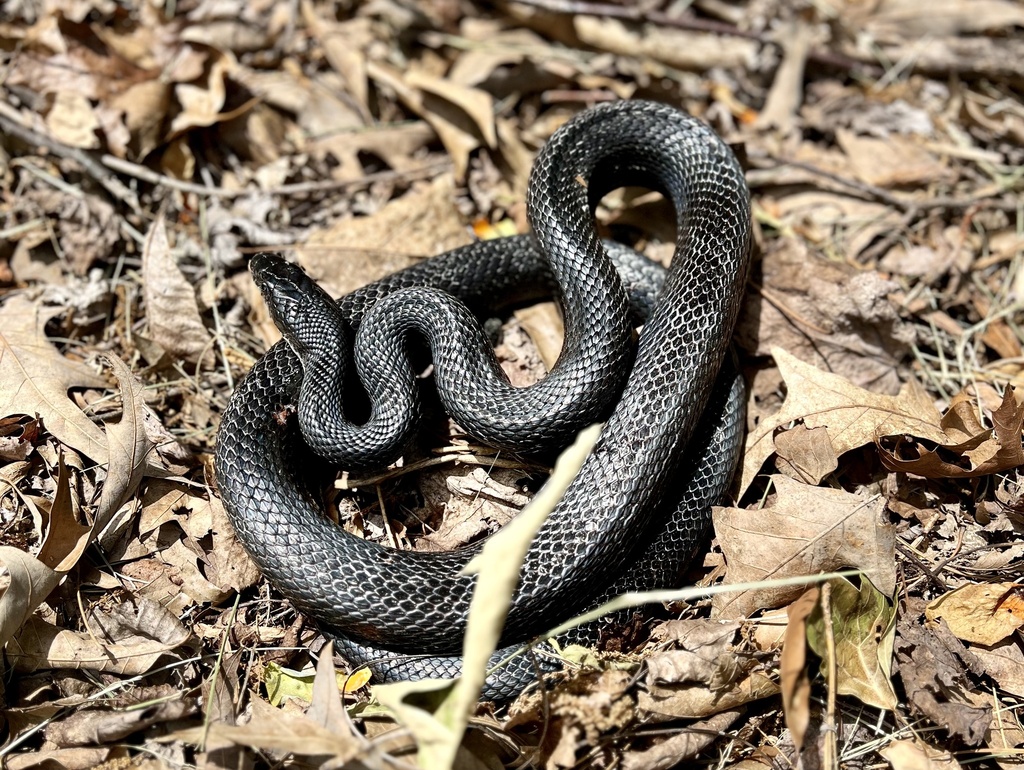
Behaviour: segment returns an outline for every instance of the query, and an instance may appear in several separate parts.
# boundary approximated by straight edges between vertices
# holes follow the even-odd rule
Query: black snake
[[[270,581],[299,608],[346,641],[342,647],[356,657],[376,654],[374,647],[433,658],[384,661],[377,671],[389,677],[445,673],[456,666],[475,578],[458,575],[479,545],[444,553],[393,550],[347,534],[323,516],[322,491],[330,477],[328,464],[313,455],[310,446],[350,468],[389,462],[403,453],[419,412],[418,388],[406,338],[427,339],[439,394],[447,412],[474,436],[515,452],[548,452],[565,445],[583,425],[607,418],[601,438],[527,553],[502,640],[509,645],[534,637],[621,586],[651,588],[675,578],[706,528],[708,506],[720,495],[734,466],[742,420],[742,388],[733,374],[718,375],[738,312],[748,259],[750,231],[749,193],[733,153],[707,126],[671,106],[628,100],[600,106],[573,117],[542,149],[531,173],[527,205],[534,236],[479,242],[406,269],[332,303],[299,269],[267,254],[255,257],[251,268],[286,336],[259,361],[236,390],[221,422],[215,459],[219,489],[238,536]],[[528,388],[513,388],[504,378],[475,316],[549,293],[555,285],[567,327],[562,355],[546,379]],[[629,184],[659,190],[676,206],[677,247],[664,282],[621,249],[606,249],[596,234],[592,210],[606,192]],[[356,426],[343,418],[343,382],[353,366],[371,399],[370,417]],[[490,694],[505,694],[522,685],[522,665],[493,675]],[[638,345],[632,342],[634,324],[646,320]],[[282,408],[298,404],[298,421],[286,418]]]

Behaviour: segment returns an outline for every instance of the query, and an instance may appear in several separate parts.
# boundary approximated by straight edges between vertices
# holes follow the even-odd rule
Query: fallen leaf
[[[794,746],[799,752],[803,745],[810,719],[810,682],[806,665],[807,633],[807,619],[817,606],[821,592],[820,586],[807,589],[787,610],[788,622],[780,659],[779,670],[780,685],[785,722],[793,737]]]
[[[469,243],[471,239],[454,204],[454,182],[450,175],[442,175],[427,186],[390,202],[372,215],[353,219],[341,219],[329,228],[312,234],[304,246],[296,249],[297,262],[318,282],[334,295],[341,295],[417,262],[419,256],[436,254]]]
[[[884,520],[885,500],[879,497],[869,498],[840,490],[806,486],[781,475],[771,477],[776,492],[770,506],[760,510],[713,507],[713,520],[715,531],[727,563],[727,585],[851,568],[861,569],[883,594],[891,597],[895,592],[895,529]],[[760,609],[774,608],[793,601],[805,591],[800,585],[717,595],[712,602],[717,614],[726,617],[745,617]]]
[[[47,725],[44,729],[44,736],[49,743],[60,748],[94,746],[117,742],[150,726],[179,720],[195,712],[196,708],[195,702],[190,699],[176,697],[169,699],[165,697],[142,708],[98,709],[81,708]]]
[[[171,355],[196,360],[210,349],[211,337],[200,316],[195,291],[181,271],[171,249],[163,216],[159,216],[150,228],[143,246],[142,263],[142,276],[149,331],[151,339]]]
[[[744,642],[737,641],[738,623],[700,619],[668,621],[655,629],[654,639],[673,640],[678,649],[662,650],[651,654],[646,660],[646,689],[639,694],[638,708],[648,711],[654,719],[662,720],[672,717],[703,718],[736,708],[749,701],[775,695],[779,687],[760,670],[756,657],[741,654]]]
[[[9,546],[0,546],[0,648],[9,642],[31,616],[35,610],[58,584],[63,575],[46,566],[37,559],[19,549]]]
[[[838,467],[838,460],[826,427],[809,429],[801,423],[788,430],[780,432],[774,440],[778,461],[779,470],[795,480],[808,484],[816,484]]]
[[[64,444],[82,453],[101,464],[107,460],[107,445],[103,433],[67,396],[71,388],[107,388],[107,380],[87,367],[63,356],[46,337],[45,324],[57,311],[47,311],[38,303],[31,302],[23,295],[15,295],[7,298],[0,308],[0,417],[21,414],[40,417],[47,430]]]
[[[777,431],[784,430],[786,425],[799,421],[808,428],[825,428],[834,451],[837,456],[857,447],[872,443],[879,437],[899,433],[909,433],[942,443],[946,435],[939,426],[940,416],[922,387],[914,381],[906,383],[897,396],[881,395],[856,387],[843,378],[820,370],[797,359],[781,349],[775,347],[772,352],[787,387],[787,395],[781,409],[775,414],[762,420],[747,438],[740,484],[740,496],[745,492],[767,459],[776,451],[775,438]]]
[[[834,640],[836,663],[836,686],[838,694],[854,696],[869,706],[885,710],[895,710],[898,700],[890,682],[896,624],[896,612],[890,600],[879,592],[867,581],[862,581],[859,590],[844,578],[831,581],[831,629]],[[822,660],[821,666],[823,674],[827,672],[829,652],[825,639],[826,632],[824,615],[820,603],[809,621],[807,637],[811,647]]]
[[[104,424],[108,446],[108,464],[107,473],[96,510],[94,528],[96,532],[102,531],[120,507],[137,492],[154,446],[147,434],[144,422],[147,409],[143,396],[143,385],[132,373],[128,366],[119,359],[108,354],[105,359],[113,369],[118,381],[122,400],[122,416],[117,424]]]
[[[38,617],[32,617],[7,645],[7,657],[18,670],[27,672],[48,668],[71,668],[112,672],[121,675],[138,675],[148,672],[159,658],[186,643],[191,636],[177,617],[158,604],[140,596],[107,610],[92,608],[86,619],[87,633],[58,628]]]
[[[993,429],[985,429],[977,419],[977,407],[973,399],[955,399],[939,423],[947,436],[946,440],[937,442],[932,438],[919,437],[912,430],[900,435],[889,435],[878,437],[877,442],[883,464],[891,470],[910,473],[928,478],[970,478],[1004,471],[1024,464],[1024,445],[1022,441],[1022,428],[1024,424],[1024,404],[1017,405],[1012,387],[1006,387],[1001,405],[992,414]]]
[[[709,747],[744,713],[744,709],[732,709],[713,715],[707,719],[688,725],[686,729],[655,743],[651,748],[640,750],[631,747],[624,753],[621,766],[623,770],[665,770],[669,768],[681,766],[682,762],[694,759],[703,751]]]
[[[1008,639],[990,646],[972,645],[971,652],[980,662],[986,674],[994,680],[1000,689],[1019,698],[1024,698],[1024,651],[1015,639]]]
[[[1024,625],[1024,586],[1016,582],[967,584],[932,601],[926,608],[926,618],[933,623],[943,618],[954,635],[965,641],[986,645],[993,645],[1013,634]]]
[[[923,715],[969,746],[981,745],[992,722],[992,707],[987,704],[988,696],[973,693],[966,666],[982,670],[976,659],[943,623],[925,625],[925,601],[911,596],[904,601],[904,610],[898,618],[894,648],[898,670],[911,714]]]
[[[879,750],[879,754],[889,762],[893,770],[958,770],[961,766],[950,753],[928,745],[918,739],[894,740],[883,748]]]
[[[224,744],[243,746],[264,750],[286,752],[300,757],[323,756],[331,757],[335,767],[340,767],[346,762],[363,754],[364,737],[358,739],[348,732],[338,733],[317,724],[305,715],[290,714],[275,708],[261,698],[253,696],[249,699],[251,715],[247,723],[239,725],[231,725],[219,722],[178,731],[164,737],[164,741],[179,740],[196,745],[202,745],[213,738]]]
[[[951,169],[911,138],[892,136],[882,139],[858,136],[851,131],[840,129],[835,133],[839,144],[849,159],[855,175],[862,181],[868,184],[881,187],[895,187],[951,180]]]

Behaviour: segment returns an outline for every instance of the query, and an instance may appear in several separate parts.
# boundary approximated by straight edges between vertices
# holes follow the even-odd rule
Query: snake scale
[[[729,369],[722,371],[746,278],[750,236],[749,194],[735,156],[708,126],[673,107],[646,101],[620,101],[580,112],[555,133],[537,156],[529,181],[527,208],[533,235],[475,243],[400,271],[334,302],[299,269],[270,254],[254,257],[250,268],[286,338],[271,348],[237,387],[221,420],[215,462],[219,490],[239,539],[274,586],[340,641],[342,650],[356,662],[379,657],[375,671],[386,679],[455,673],[475,577],[458,574],[480,545],[445,553],[394,550],[347,534],[323,514],[323,490],[330,482],[333,463],[351,469],[390,463],[406,449],[421,411],[414,342],[426,340],[440,401],[455,421],[480,440],[520,453],[553,453],[589,422],[606,420],[601,436],[573,483],[541,529],[527,554],[502,637],[503,644],[522,643],[620,589],[663,587],[676,578],[707,528],[709,506],[722,493],[735,466],[743,420],[743,384]],[[546,378],[527,388],[513,388],[503,375],[476,317],[552,294],[561,302],[566,332],[561,356]],[[606,245],[597,236],[592,212],[603,195],[621,186],[641,186],[662,192],[676,210],[677,243],[666,275],[623,248]],[[371,402],[369,417],[356,425],[345,416],[344,384],[356,373]],[[520,663],[492,674],[488,695],[507,697],[533,676]],[[298,419],[285,419],[283,409],[297,405]],[[645,323],[637,344],[632,330]]]

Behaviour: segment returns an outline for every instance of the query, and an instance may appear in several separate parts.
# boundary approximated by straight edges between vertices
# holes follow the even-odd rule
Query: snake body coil
[[[729,375],[715,385],[734,325],[746,272],[750,229],[749,196],[736,158],[708,127],[676,109],[648,102],[617,102],[581,113],[559,130],[539,154],[530,179],[528,209],[534,236],[475,243],[390,276],[331,304],[302,272],[270,256],[255,257],[251,268],[287,337],[265,354],[235,391],[221,424],[215,458],[219,489],[238,536],[271,582],[303,611],[343,637],[404,653],[450,656],[459,652],[475,578],[458,575],[478,546],[447,553],[400,552],[348,535],[324,517],[319,493],[329,478],[325,463],[312,459],[311,446],[350,467],[389,461],[402,452],[418,413],[417,388],[404,342],[410,332],[427,338],[442,402],[458,423],[481,439],[522,452],[557,450],[588,422],[608,418],[599,442],[527,553],[503,635],[504,643],[522,642],[592,604],[622,574],[643,588],[667,579],[665,564],[677,572],[707,525],[707,506],[728,482],[739,441],[743,396]],[[615,266],[594,230],[592,207],[610,190],[629,184],[658,189],[676,206],[678,240],[672,264],[635,349],[626,283],[642,283],[643,267]],[[546,379],[528,389],[511,388],[501,373],[472,314],[549,292],[553,283],[562,302],[567,331],[561,358]],[[341,382],[353,334],[354,366],[372,401],[371,419],[359,427],[344,420]],[[297,403],[302,433],[281,418],[281,408]],[[703,411],[717,390],[713,412],[697,432]],[[639,533],[658,544],[645,556]],[[696,431],[699,439],[684,460],[684,450]],[[414,675],[432,671],[428,665],[402,671]]]

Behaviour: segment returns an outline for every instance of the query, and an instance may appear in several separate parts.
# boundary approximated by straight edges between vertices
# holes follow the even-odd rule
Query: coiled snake
[[[286,338],[260,359],[236,390],[220,424],[216,454],[217,484],[238,537],[271,582],[300,609],[342,639],[351,657],[374,656],[376,647],[433,658],[384,661],[377,670],[386,677],[432,675],[455,668],[475,578],[458,575],[478,545],[447,553],[398,551],[349,535],[323,516],[322,491],[330,478],[327,463],[314,457],[310,445],[348,468],[391,462],[405,449],[419,411],[418,386],[406,343],[409,336],[427,339],[441,403],[459,424],[481,440],[516,452],[552,452],[590,422],[607,419],[598,443],[527,553],[502,642],[522,643],[621,587],[659,588],[678,575],[707,526],[709,504],[722,493],[734,466],[742,422],[742,386],[733,373],[719,374],[736,318],[746,274],[750,232],[749,194],[734,154],[707,126],[674,108],[650,102],[622,101],[585,110],[556,132],[538,155],[530,178],[527,205],[534,236],[480,242],[426,261],[333,302],[299,270],[270,255],[257,255],[250,266]],[[555,285],[567,328],[561,357],[547,377],[528,389],[509,386],[474,315],[550,293]],[[677,247],[661,290],[658,272],[620,248],[606,248],[596,234],[592,211],[604,193],[627,184],[659,190],[676,206]],[[353,366],[371,399],[371,417],[360,426],[345,420],[341,385]],[[493,674],[490,695],[506,695],[523,685],[524,670],[512,667]],[[298,404],[298,420],[282,420],[282,408]],[[638,345],[631,340],[637,320],[646,320]]]

